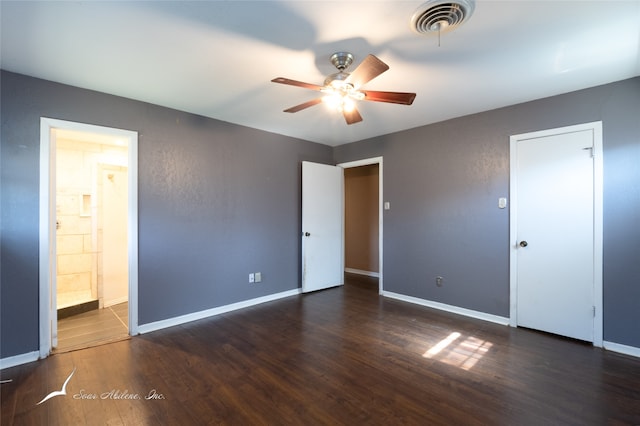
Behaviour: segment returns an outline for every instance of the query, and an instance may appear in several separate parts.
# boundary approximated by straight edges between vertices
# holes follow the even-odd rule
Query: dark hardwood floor
[[[524,329],[516,329],[462,317],[377,296],[377,285],[365,279],[337,288],[280,300],[104,345],[51,356],[44,360],[3,370],[1,392],[1,425],[141,425],[260,424],[279,425],[358,424],[384,425],[640,425],[640,360],[592,347],[587,344]],[[49,393],[60,389],[68,378],[66,394],[35,405]]]

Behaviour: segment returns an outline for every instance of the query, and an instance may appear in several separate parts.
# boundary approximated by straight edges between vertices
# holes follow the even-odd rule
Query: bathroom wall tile
[[[82,273],[70,274],[57,275],[57,294],[61,293],[72,292],[91,289],[91,276],[90,272],[86,272]]]
[[[91,296],[91,291],[87,289],[84,290],[70,291],[57,294],[57,308],[59,309],[70,306],[76,305],[82,303],[88,302],[96,298]]]
[[[78,215],[80,212],[80,206],[79,199],[77,194],[69,195],[58,192],[56,195],[56,211],[58,215]]]
[[[62,149],[58,146],[56,150],[56,154],[57,172],[63,172],[66,170],[70,170],[78,168],[78,165],[82,163],[83,152],[79,150],[67,149]]]
[[[92,228],[91,229],[92,221],[91,217],[81,217],[79,218],[78,219],[78,233],[85,234],[91,234]]]
[[[84,234],[83,237],[83,251],[86,253],[91,253],[95,251],[93,247],[93,239],[91,234]]]
[[[77,254],[82,254],[84,251],[84,235],[58,235],[56,238],[56,251],[58,255]]]
[[[83,234],[79,230],[79,225],[80,217],[76,215],[68,215],[58,214],[56,219],[58,223],[57,234],[58,236],[65,235],[74,235]]]
[[[90,272],[92,267],[91,262],[92,257],[91,254],[82,254],[78,255],[61,255],[57,256],[57,273],[60,275],[78,273],[86,272]]]
[[[90,151],[99,152],[101,148],[100,144],[90,143],[79,141],[64,139],[57,139],[56,146],[57,150],[85,151]]]

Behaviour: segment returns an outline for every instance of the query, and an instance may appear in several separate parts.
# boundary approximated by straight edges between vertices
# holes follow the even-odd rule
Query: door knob
[[[305,232],[304,235],[304,236],[309,237],[311,234],[309,232]]]
[[[528,246],[528,245],[527,241],[524,240],[520,242],[519,245],[520,247],[524,247],[523,248]]]

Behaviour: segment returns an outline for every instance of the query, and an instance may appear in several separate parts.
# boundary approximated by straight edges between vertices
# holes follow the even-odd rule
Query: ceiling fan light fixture
[[[322,100],[330,109],[342,112],[343,111],[352,112],[355,108],[355,101],[365,99],[365,93],[353,89],[353,86],[347,83],[343,83],[342,85],[336,85],[339,87],[332,86],[326,87],[321,91],[326,94],[322,99]]]
[[[472,15],[475,8],[475,0],[457,0],[451,1],[435,0],[431,0],[418,7],[412,16],[410,22],[411,27],[414,32],[424,35],[435,34],[439,34],[446,31],[452,31],[468,20]]]
[[[296,113],[318,104],[323,103],[331,109],[342,113],[348,126],[363,121],[355,102],[361,100],[407,105],[411,105],[416,95],[415,93],[360,90],[363,85],[375,78],[389,69],[388,65],[375,56],[370,54],[360,63],[352,73],[343,72],[353,62],[353,55],[346,52],[336,52],[330,58],[334,66],[338,69],[338,73],[333,74],[326,78],[322,86],[281,77],[273,78],[271,82],[319,91],[324,95],[283,110],[287,113]]]
[[[342,102],[342,97],[339,95],[334,93],[332,94],[327,94],[326,96],[322,97],[322,102],[331,110],[341,110]]]
[[[351,97],[347,96],[343,96],[339,94],[330,94],[323,97],[322,100],[329,109],[340,112],[352,112],[355,108],[355,102]]]
[[[355,104],[354,100],[361,100],[365,97],[364,93],[357,90],[355,88],[347,79],[350,74],[341,71],[331,75],[325,79],[323,88],[320,91],[326,94],[322,99],[325,104],[332,110],[352,112],[355,108]]]

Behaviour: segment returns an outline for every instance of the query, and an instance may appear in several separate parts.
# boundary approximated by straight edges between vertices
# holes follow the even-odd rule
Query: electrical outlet
[[[436,286],[441,287],[443,286],[443,280],[444,280],[442,276],[436,276],[435,280],[436,284]]]
[[[262,281],[261,272],[256,272],[255,275],[255,282],[258,283]]]
[[[254,283],[255,281],[255,275],[254,273],[250,273],[249,276],[249,283]]]

